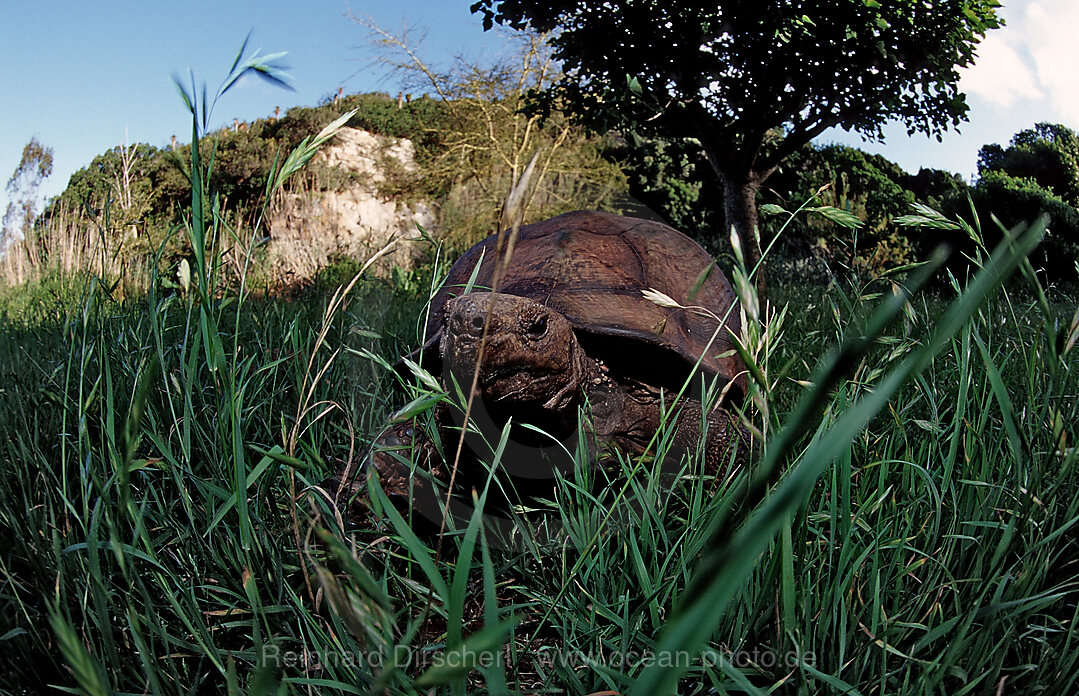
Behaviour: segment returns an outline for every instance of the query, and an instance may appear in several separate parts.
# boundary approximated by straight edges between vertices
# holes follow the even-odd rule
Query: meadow
[[[523,511],[510,538],[498,538],[483,524],[486,489],[473,492],[474,516],[439,539],[421,534],[374,488],[372,518],[353,530],[317,487],[343,465],[358,466],[388,416],[407,403],[419,418],[441,394],[423,379],[397,386],[389,364],[416,342],[424,306],[446,264],[386,280],[347,264],[299,294],[278,298],[217,281],[223,248],[235,233],[196,174],[186,234],[195,262],[175,276],[151,272],[142,293],[121,293],[115,280],[91,274],[60,275],[4,294],[0,341],[0,536],[0,689],[6,692],[137,693],[836,693],[851,694],[1071,692],[1079,675],[1076,459],[1078,315],[1074,298],[1042,286],[1026,257],[1044,233],[1044,221],[1009,234],[997,250],[982,249],[969,277],[950,278],[936,259],[874,278],[835,276],[827,284],[773,282],[770,303],[747,327],[743,350],[752,374],[745,421],[761,434],[749,467],[721,483],[688,474],[671,490],[651,476],[668,439],[660,432],[653,460],[624,461],[622,474],[598,485],[584,464],[560,486],[545,515]],[[308,161],[332,126],[280,163],[267,192]],[[732,271],[751,319],[756,305],[748,272],[735,257]],[[980,240],[980,231],[922,210],[925,225],[951,225]],[[204,171],[193,146],[192,172]]]
[[[413,339],[428,289],[361,277],[345,294],[319,286],[295,298],[207,297],[151,283],[147,296],[117,301],[97,277],[84,275],[44,288],[3,323],[3,470],[0,498],[4,689],[16,694],[57,686],[84,693],[367,693],[415,693],[440,683],[455,692],[639,692],[650,668],[676,673],[678,693],[1007,693],[1041,689],[1067,693],[1076,679],[1076,452],[1075,322],[1068,308],[1020,282],[982,306],[944,286],[900,303],[887,322],[867,311],[892,293],[890,280],[869,286],[775,287],[773,302],[787,311],[769,319],[757,353],[770,408],[746,413],[770,437],[756,466],[783,469],[772,487],[738,477],[717,494],[693,478],[669,496],[631,461],[615,492],[631,479],[635,504],[624,511],[570,481],[561,488],[559,528],[536,544],[490,544],[479,520],[445,539],[441,555],[391,510],[364,530],[344,531],[311,487],[348,461],[358,461],[400,397],[385,366]],[[922,370],[898,385],[891,381],[905,358],[926,353],[950,306],[968,308]],[[831,375],[812,372],[816,361],[850,338]],[[703,642],[689,634],[704,625]]]

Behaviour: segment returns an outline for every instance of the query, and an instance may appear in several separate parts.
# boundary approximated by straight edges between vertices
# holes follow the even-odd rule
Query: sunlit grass
[[[748,501],[736,485],[713,497],[704,482],[689,481],[677,505],[636,473],[631,507],[614,516],[588,482],[565,488],[555,545],[523,546],[514,553],[487,547],[482,526],[450,538],[444,558],[435,564],[432,540],[412,536],[403,520],[388,519],[337,544],[313,535],[302,490],[364,451],[389,409],[389,378],[360,353],[363,347],[389,358],[398,350],[366,336],[389,328],[368,316],[380,294],[364,281],[350,311],[332,318],[316,367],[338,346],[348,347],[311,391],[308,373],[327,298],[245,302],[240,317],[218,322],[225,358],[216,369],[206,360],[194,300],[175,292],[117,304],[92,283],[68,313],[5,326],[4,458],[0,519],[11,549],[3,555],[4,636],[9,684],[105,685],[116,691],[223,690],[233,677],[244,691],[273,676],[297,694],[313,683],[329,693],[379,683],[394,693],[413,693],[414,681],[448,647],[481,653],[506,639],[508,662],[479,672],[435,671],[426,678],[525,692],[546,684],[578,692],[628,690],[661,645],[656,639],[676,614],[699,566],[713,554],[712,522]],[[687,652],[681,692],[772,686],[813,692],[846,684],[862,693],[993,691],[1003,678],[1014,687],[1073,686],[1076,555],[1074,546],[1076,382],[1064,341],[1073,312],[1004,295],[963,323],[926,370],[898,390],[823,470],[806,503],[777,525],[778,534],[747,559],[751,568],[705,640]],[[939,319],[940,299],[895,322],[828,392],[783,467],[790,471],[900,360],[921,348]],[[773,408],[784,423],[810,375],[807,342],[822,350],[864,330],[856,297],[814,289],[814,301],[799,300],[771,362],[786,366]],[[292,452],[285,449],[301,396],[344,408],[302,427]],[[394,654],[410,658],[400,669],[305,659],[301,656]],[[281,669],[259,672],[259,658],[279,654]],[[791,667],[770,664],[791,654],[813,657]]]

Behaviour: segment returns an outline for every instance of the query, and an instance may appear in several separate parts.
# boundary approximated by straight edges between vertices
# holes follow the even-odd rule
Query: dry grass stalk
[[[123,246],[133,231],[122,232],[104,228],[81,212],[75,212],[62,205],[56,213],[38,222],[30,234],[22,238],[9,241],[0,253],[0,284],[11,287],[37,281],[51,274],[72,275],[80,273],[92,273],[104,278],[122,280],[125,292],[144,288],[149,274],[150,260],[122,254]]]

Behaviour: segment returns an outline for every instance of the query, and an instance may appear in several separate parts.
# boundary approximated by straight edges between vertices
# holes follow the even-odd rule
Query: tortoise
[[[444,382],[448,392],[468,392],[482,351],[470,419],[481,432],[466,439],[468,457],[459,467],[459,474],[486,475],[475,463],[485,439],[497,443],[503,425],[512,418],[511,452],[503,452],[502,465],[518,480],[549,481],[561,465],[558,454],[583,441],[592,460],[602,464],[615,448],[632,457],[646,452],[664,413],[687,383],[694,385],[679,403],[673,443],[667,457],[695,449],[701,442],[702,422],[709,424],[703,442],[705,472],[719,474],[744,457],[746,436],[729,407],[744,398],[747,376],[730,338],[741,330],[732,286],[707,252],[683,233],[658,222],[593,211],[577,211],[520,228],[495,293],[491,291],[499,261],[499,235],[491,235],[467,251],[452,267],[430,306],[423,347],[408,356]],[[445,457],[436,456],[430,438],[411,422],[392,424],[379,438],[369,460],[391,500],[407,498],[412,471],[393,450],[412,447],[419,451],[419,461],[439,479],[447,479],[443,458],[452,462],[463,417],[460,407],[442,406],[435,412]],[[724,396],[716,409],[702,414],[700,379],[688,379],[695,374],[720,387]],[[662,306],[644,294],[655,289],[684,307]],[[578,431],[580,409],[587,413],[585,438]]]

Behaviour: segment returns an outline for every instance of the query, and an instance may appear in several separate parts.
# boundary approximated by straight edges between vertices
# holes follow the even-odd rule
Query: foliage
[[[191,250],[182,236],[174,234],[175,226],[182,224],[190,203],[189,162],[191,158],[191,145],[179,142],[164,150],[145,144],[119,145],[94,158],[90,165],[75,172],[63,192],[49,201],[41,217],[43,226],[62,220],[67,224],[102,228],[123,243],[123,254],[130,259],[154,255],[162,249],[162,270],[169,268]],[[349,125],[396,137],[413,137],[425,158],[424,148],[433,147],[437,140],[427,135],[440,117],[440,103],[426,97],[404,103],[401,108],[386,94],[360,94],[312,108],[296,107],[278,117],[261,119],[202,134],[199,159],[214,162],[213,185],[235,225],[260,207],[275,159],[298,146],[302,140],[343,114],[353,112]],[[326,168],[309,176],[319,190],[339,187],[342,179]],[[74,223],[69,218],[82,215],[81,223]]]
[[[1079,259],[1079,210],[1031,179],[1014,177],[1002,171],[990,170],[984,172],[971,192],[971,199],[980,216],[994,214],[1008,227],[1016,226],[1047,213],[1051,221],[1050,233],[1035,255],[1036,266],[1046,271],[1051,280],[1063,279],[1076,280],[1075,262]],[[970,248],[969,241],[960,248]]]
[[[444,117],[445,106],[438,100],[423,96],[417,99],[397,100],[384,93],[344,95],[337,101],[329,101],[314,107],[297,107],[288,110],[282,118],[266,123],[266,137],[271,138],[286,148],[294,147],[301,140],[329,120],[349,111],[356,111],[348,123],[349,127],[361,128],[377,134],[401,138],[411,138],[420,150],[435,144],[436,140],[431,137]]]
[[[265,122],[255,122],[240,130],[226,130],[219,133],[211,145],[207,144],[202,155],[204,159],[212,153],[215,164],[214,186],[226,202],[235,201],[238,205],[252,206],[258,203],[265,192],[265,182],[270,173],[275,158],[295,148],[299,143],[279,143],[264,136]],[[333,119],[323,120],[319,126],[308,131],[306,135],[311,135]]]
[[[382,94],[359,94],[344,97],[340,104],[342,108],[357,109],[356,115],[349,122],[350,126],[367,130],[371,132],[399,138],[410,138],[421,148],[433,144],[437,139],[435,135],[439,126],[445,118],[448,107],[445,103],[426,94],[413,99],[410,95],[401,104],[401,98],[394,99]]]
[[[199,159],[215,163],[211,182],[232,227],[250,224],[263,202],[264,184],[276,159],[329,122],[350,112],[349,125],[381,135],[409,138],[415,146],[418,168],[405,170],[390,156],[380,163],[386,176],[378,192],[389,200],[428,200],[439,214],[439,227],[461,247],[492,229],[505,191],[535,151],[544,152],[539,164],[543,172],[533,192],[529,221],[573,209],[605,206],[624,186],[621,172],[603,158],[600,143],[567,124],[542,126],[516,113],[523,88],[515,82],[543,67],[533,63],[517,66],[509,59],[492,67],[458,65],[454,72],[439,77],[447,97],[375,94],[344,95],[314,107],[295,107],[277,117],[239,123],[201,136]],[[191,144],[177,142],[165,150],[142,144],[116,146],[73,175],[69,187],[49,203],[42,217],[45,225],[103,229],[128,260],[158,256],[164,273],[192,251],[185,237],[174,233],[189,209]],[[303,172],[303,191],[343,190],[359,176],[315,162]]]
[[[848,212],[865,223],[853,237],[844,227],[822,216],[810,216],[788,228],[782,241],[789,254],[820,256],[832,265],[841,264],[848,268],[877,273],[916,261],[911,244],[891,223],[893,218],[907,212],[915,199],[915,193],[907,188],[914,179],[894,163],[881,156],[840,145],[817,147],[809,145],[791,155],[769,182],[769,189],[764,198],[777,197],[782,205],[812,196],[816,201]]]
[[[846,146],[809,144],[792,154],[773,175],[760,196],[760,201],[787,207],[808,199],[849,212],[866,224],[853,237],[849,228],[818,214],[790,221],[767,216],[762,223],[769,236],[783,223],[785,227],[774,262],[784,266],[811,263],[877,273],[927,257],[934,247],[924,248],[918,244],[921,234],[892,224],[893,219],[908,212],[915,200],[935,208],[966,194],[967,185],[958,174],[923,168],[913,176],[886,158]],[[718,183],[695,141],[646,138],[632,133],[625,137],[608,136],[607,153],[626,171],[631,194],[676,227],[695,236],[717,255],[723,251],[710,236],[712,230],[723,228],[723,203],[711,195]]]
[[[126,172],[137,189],[130,194],[140,200],[139,209],[143,209],[142,214],[135,213],[130,222],[140,222],[145,214],[145,210],[153,207],[152,198],[155,194],[150,177],[152,163],[160,156],[156,148],[145,144],[136,144],[132,146],[117,146],[94,158],[88,166],[75,172],[71,177],[65,190],[50,202],[50,209],[63,204],[74,211],[89,205],[97,212],[109,201],[117,201],[122,193],[124,176]]]
[[[682,139],[648,138],[631,131],[624,136],[608,135],[606,155],[618,163],[626,174],[630,194],[649,209],[658,212],[667,223],[707,244],[714,245],[713,231],[724,228],[722,201],[717,200],[713,194],[719,184],[714,172],[708,164],[696,141]]]
[[[554,33],[549,40],[563,66],[563,75],[541,101],[571,111],[601,131],[621,126],[673,138],[696,137],[724,185],[725,219],[749,239],[756,227],[756,197],[759,187],[785,159],[829,127],[837,126],[880,138],[882,124],[892,119],[905,123],[909,131],[937,135],[964,119],[968,107],[957,87],[958,68],[972,63],[976,43],[998,24],[996,0],[949,0],[939,3],[816,0],[669,4],[623,0],[616,2],[534,2],[530,0],[477,0],[471,10],[482,13],[485,27],[496,23]],[[751,265],[756,263],[756,245],[751,245]]]
[[[1015,179],[1029,179],[1048,192],[1074,207],[1079,206],[1079,138],[1074,131],[1062,125],[1043,122],[1016,134],[1006,149],[997,144],[987,144],[980,149],[978,166],[979,174],[993,171],[1002,172]]]
[[[869,231],[882,232],[893,217],[905,213],[914,199],[914,194],[901,186],[907,175],[899,166],[883,157],[845,146],[831,145],[820,148],[804,148],[792,155],[788,172],[796,178],[792,185],[784,188],[791,192],[806,192],[824,189],[820,195],[822,200],[854,214],[864,221]]]
[[[440,69],[426,62],[408,36],[390,34],[369,20],[361,20],[381,54],[380,60],[405,83],[439,96],[443,114],[432,136],[438,139],[438,151],[421,161],[423,187],[439,201],[439,224],[453,247],[463,249],[495,230],[513,223],[503,218],[506,193],[530,172],[521,203],[522,221],[531,222],[574,209],[608,207],[624,186],[622,173],[603,158],[600,144],[554,109],[543,119],[537,114],[523,112],[526,95],[547,88],[558,75],[543,36],[526,33],[519,35],[510,55],[485,65],[459,59],[447,69]]]
[[[922,167],[915,175],[907,175],[905,179],[905,188],[912,192],[916,200],[934,209],[939,210],[944,209],[946,201],[963,197],[969,188],[966,181],[961,175],[947,171]]]
[[[25,235],[31,230],[37,216],[37,207],[38,203],[37,190],[39,186],[52,172],[53,160],[53,150],[42,144],[34,137],[24,147],[20,161],[5,187],[10,199],[0,230],[0,251],[7,241],[21,234]]]
[[[165,160],[164,153],[149,145],[148,144],[119,145],[94,158],[88,166],[75,172],[62,193],[50,200],[43,217],[45,224],[69,215],[80,216],[84,224],[97,224],[109,228],[109,234],[127,241],[126,254],[132,257],[150,255],[165,241],[165,233],[177,212],[180,202],[177,197],[184,184],[181,176],[170,176],[175,167]],[[170,247],[174,254],[179,248],[174,242]]]
[[[965,194],[946,197],[944,209],[953,215],[976,216],[984,220],[994,215],[1008,228],[1027,223],[1044,213],[1050,215],[1050,232],[1034,257],[1035,265],[1047,273],[1047,278],[1053,281],[1076,281],[1076,262],[1079,257],[1079,139],[1071,129],[1058,124],[1038,123],[1032,128],[1017,132],[1006,148],[996,144],[987,144],[979,151],[979,179],[970,190],[969,202]],[[948,242],[959,251],[953,265],[960,268],[974,251],[974,243],[962,234],[944,231],[932,234],[930,240],[922,240],[923,247],[940,239]],[[989,243],[998,237],[991,233]]]

